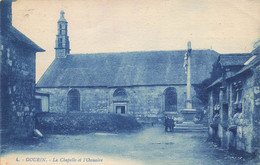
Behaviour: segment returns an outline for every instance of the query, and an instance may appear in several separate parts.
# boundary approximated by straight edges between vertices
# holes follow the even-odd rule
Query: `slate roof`
[[[8,37],[11,41],[13,41],[17,42],[22,43],[38,52],[44,52],[45,50],[41,48],[31,40],[15,28],[16,27],[10,26],[9,30]]]
[[[222,77],[219,77],[219,78],[209,85],[207,88],[208,89],[221,83],[222,81]]]
[[[219,61],[221,65],[225,67],[228,66],[240,66],[244,64],[252,55],[251,53],[242,53],[240,54],[222,54],[219,56],[220,60],[221,61]]]
[[[246,65],[240,70],[235,74],[227,78],[228,79],[230,79],[237,76],[238,75],[239,75],[252,68],[256,65],[258,64],[259,66],[260,60],[260,56],[258,55],[259,56],[255,56],[255,57],[252,61],[248,62],[250,63]]]
[[[243,67],[238,71],[235,73],[231,75],[226,77],[227,80],[231,79],[241,74],[255,66],[257,63],[259,66],[260,60],[259,51],[258,53],[255,52],[257,52],[256,50],[260,51],[259,50],[259,47],[254,50],[253,50],[249,58],[243,63]],[[218,84],[221,83],[222,79],[222,77],[219,78],[206,88],[210,88],[213,87]],[[252,54],[256,54],[256,55],[251,56],[253,55]],[[253,53],[254,52],[256,53]]]
[[[56,58],[38,82],[36,87],[86,87],[103,86],[107,87],[122,86],[151,85],[186,84],[186,75],[183,67],[185,50],[179,51],[161,51],[139,52],[108,53],[90,54],[80,54],[68,55],[67,58]],[[218,53],[212,50],[192,50],[191,67],[191,72],[192,76],[191,81],[192,84],[197,84],[209,77],[212,70],[212,65],[217,59],[219,55]]]

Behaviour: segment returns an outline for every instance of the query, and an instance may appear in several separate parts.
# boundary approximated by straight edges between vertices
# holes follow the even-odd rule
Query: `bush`
[[[124,116],[117,114],[104,114],[84,113],[45,113],[36,115],[36,128],[45,133],[64,134],[85,133],[99,131],[113,132],[124,131],[135,130],[140,128],[140,124],[139,124],[134,117],[128,116]]]

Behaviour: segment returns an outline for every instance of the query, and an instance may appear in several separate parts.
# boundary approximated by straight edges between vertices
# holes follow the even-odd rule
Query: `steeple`
[[[57,23],[58,27],[58,34],[56,36],[56,41],[55,52],[56,58],[66,58],[69,53],[70,53],[70,49],[69,38],[67,34],[67,22],[65,18],[64,17],[65,12],[63,11],[61,11],[60,14],[60,18]]]

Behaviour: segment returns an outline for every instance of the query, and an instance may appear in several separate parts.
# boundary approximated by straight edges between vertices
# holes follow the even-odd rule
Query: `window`
[[[62,34],[62,25],[60,23],[59,28],[59,33]]]
[[[234,114],[237,113],[241,113],[242,111],[242,82],[240,81],[236,82],[233,85],[234,92],[233,93],[233,100]]]
[[[114,97],[127,97],[127,95],[125,89],[121,88],[117,88],[114,93],[113,96]]]
[[[78,90],[77,89],[73,89],[69,91],[68,96],[68,110],[71,111],[80,111],[80,94]]]
[[[174,87],[170,87],[166,89],[164,93],[165,97],[165,111],[177,111],[177,93],[175,88]]]
[[[228,124],[228,114],[229,104],[225,103],[222,105],[223,113],[223,123],[224,121],[223,125],[224,123],[226,127]]]
[[[67,35],[67,24],[65,27],[65,35]]]
[[[58,47],[61,48],[62,46],[62,38],[59,38],[58,41]]]

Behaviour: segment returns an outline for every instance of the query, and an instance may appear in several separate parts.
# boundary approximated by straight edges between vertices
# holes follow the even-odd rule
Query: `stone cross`
[[[192,109],[191,94],[191,68],[190,64],[191,52],[192,48],[191,47],[191,43],[192,42],[188,41],[187,46],[187,93],[186,108],[188,109]]]

